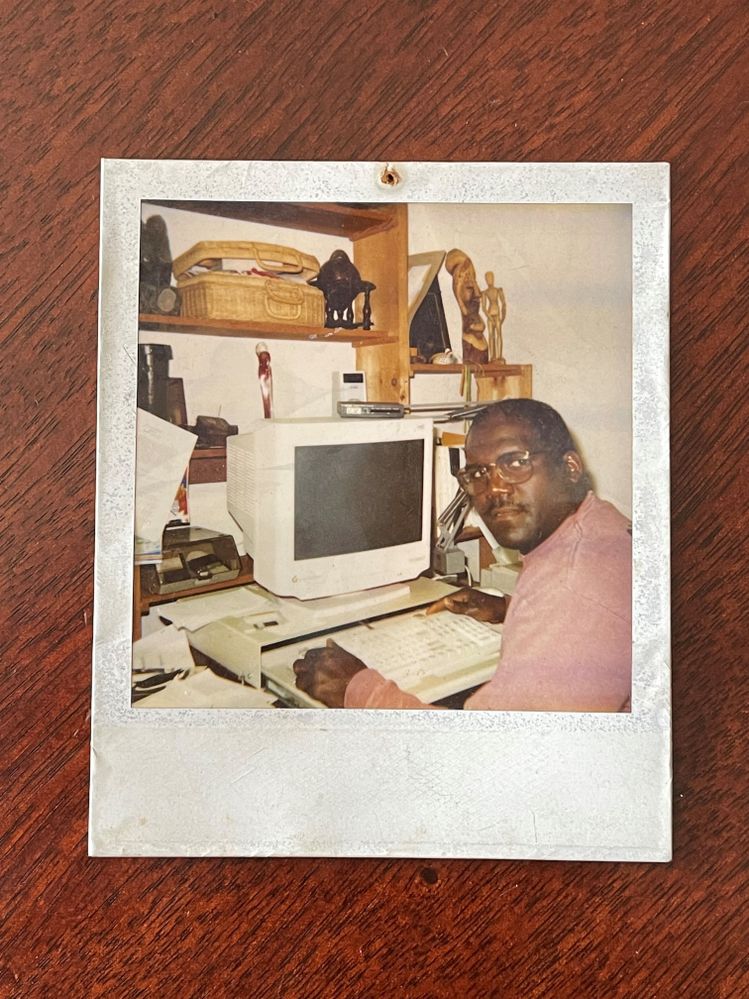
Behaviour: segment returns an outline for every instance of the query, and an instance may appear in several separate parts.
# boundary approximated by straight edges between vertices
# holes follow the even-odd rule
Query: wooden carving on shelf
[[[360,327],[365,330],[370,330],[372,325],[371,318],[370,294],[376,287],[373,283],[362,279],[358,270],[343,250],[335,250],[327,262],[323,264],[318,275],[308,280],[308,284],[321,290],[325,299],[325,328],[337,328],[354,329]],[[353,302],[360,293],[364,293],[363,319],[362,323],[355,323]]]
[[[458,249],[451,249],[445,260],[445,267],[452,276],[453,292],[460,308],[462,319],[463,362],[485,364],[489,358],[489,348],[484,333],[485,325],[480,313],[481,295],[472,261],[464,252]]]
[[[502,327],[507,311],[506,301],[503,289],[494,285],[494,272],[486,272],[485,277],[488,287],[481,292],[481,307],[487,318],[489,355],[490,360],[504,365]]]
[[[272,419],[273,397],[273,385],[271,361],[271,356],[269,351],[265,342],[261,342],[256,345],[256,354],[258,358],[258,379],[260,388],[263,407],[263,414],[265,419]]]

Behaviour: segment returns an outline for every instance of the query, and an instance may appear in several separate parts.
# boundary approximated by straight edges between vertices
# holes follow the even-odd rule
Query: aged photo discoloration
[[[138,406],[142,435],[163,436],[164,447],[136,479],[136,533],[160,486],[162,516],[136,537],[133,703],[141,707],[317,707],[619,712],[631,707],[631,365],[632,221],[630,204],[363,204],[143,201],[141,237]],[[446,545],[439,521],[449,503],[457,503],[464,521]],[[401,406],[395,417],[359,413],[358,404]],[[357,403],[340,415],[337,402]]]
[[[398,187],[381,184],[382,164],[174,163],[110,161],[103,168],[96,604],[91,852],[667,859],[670,850],[668,620],[667,168],[657,164],[397,164]],[[165,755],[181,764],[154,782],[147,763]],[[282,794],[283,815],[263,804]]]

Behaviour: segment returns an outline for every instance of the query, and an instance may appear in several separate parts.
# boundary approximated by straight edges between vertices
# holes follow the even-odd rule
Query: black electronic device
[[[350,400],[346,401],[338,401],[337,410],[339,416],[347,418],[372,418],[376,419],[401,418],[405,416],[407,408],[400,403],[378,402],[370,402],[358,400]]]
[[[172,358],[171,346],[159,344],[139,344],[138,349],[138,369],[137,406],[164,420],[169,420],[169,363]]]
[[[143,592],[149,594],[161,594],[174,593],[214,583],[234,580],[239,575],[241,564],[234,539],[229,535],[221,534],[201,528],[187,527],[175,527],[164,530],[162,542],[162,558],[160,562],[142,566],[141,583]]]

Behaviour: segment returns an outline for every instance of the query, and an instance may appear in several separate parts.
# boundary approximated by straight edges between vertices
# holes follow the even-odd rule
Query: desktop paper
[[[153,540],[160,539],[164,528],[169,520],[173,502],[198,436],[139,408],[137,414],[136,474],[138,483],[135,505],[135,533],[140,539]]]

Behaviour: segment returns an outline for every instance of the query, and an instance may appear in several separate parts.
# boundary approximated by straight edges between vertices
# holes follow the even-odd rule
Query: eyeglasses
[[[461,486],[465,492],[472,496],[479,495],[490,489],[493,475],[497,473],[504,482],[510,484],[521,484],[529,480],[534,473],[532,458],[537,455],[551,452],[547,450],[527,451],[511,451],[499,456],[496,462],[489,464],[474,464],[468,465],[458,471],[456,476]]]

